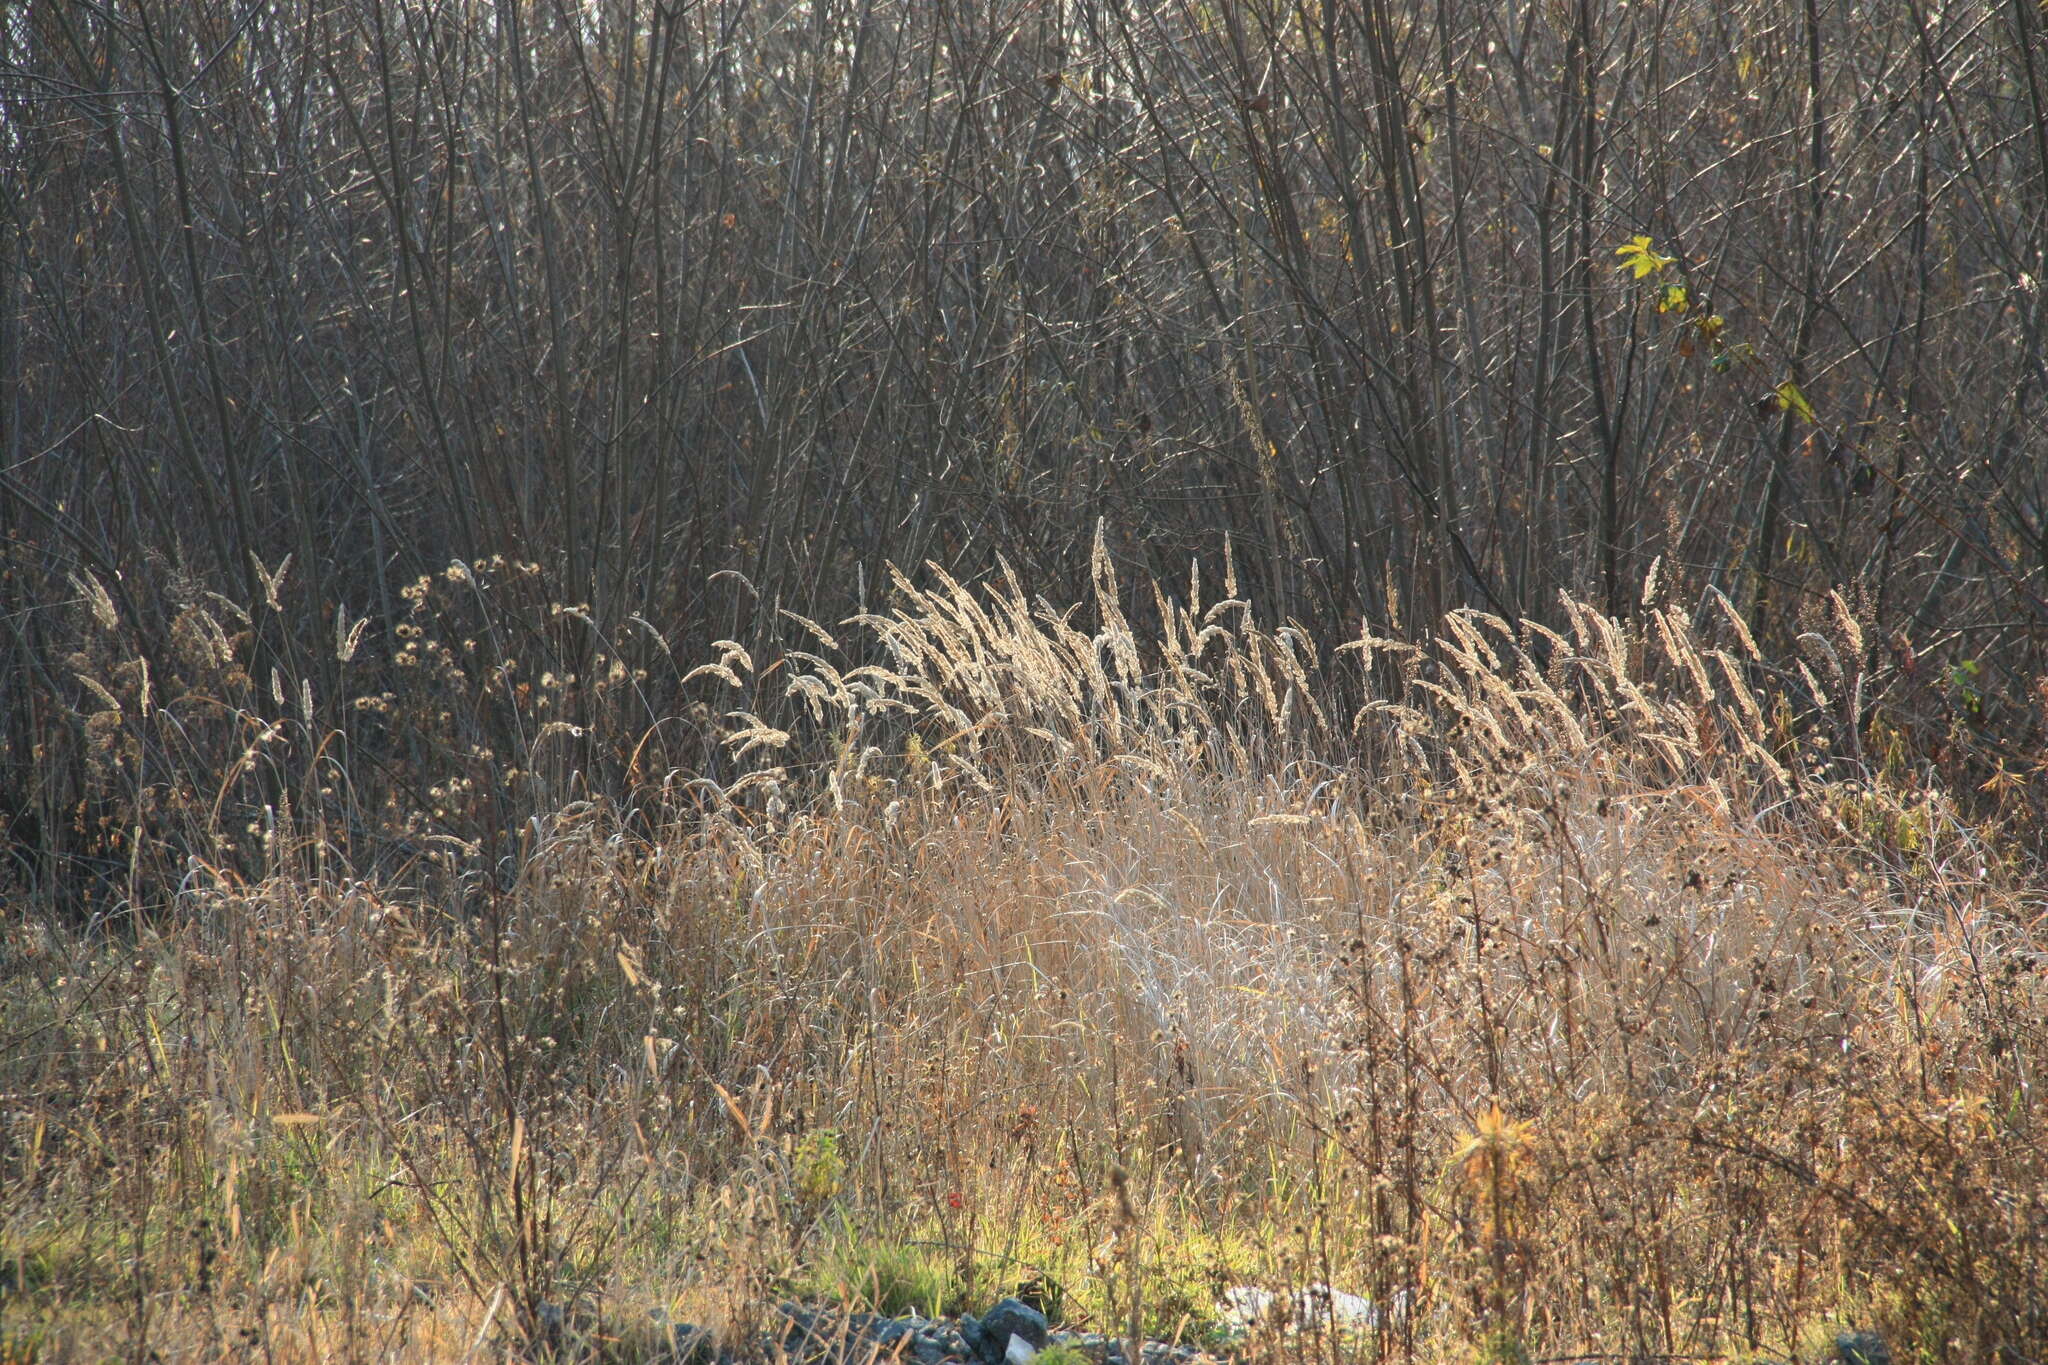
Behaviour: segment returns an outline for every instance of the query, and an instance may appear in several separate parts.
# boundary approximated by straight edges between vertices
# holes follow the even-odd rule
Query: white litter
[[[1382,1314],[1370,1299],[1316,1283],[1301,1289],[1277,1292],[1253,1286],[1237,1286],[1224,1291],[1216,1307],[1223,1322],[1234,1330],[1248,1332],[1259,1326],[1275,1327],[1289,1332],[1329,1328],[1367,1330],[1378,1328]]]

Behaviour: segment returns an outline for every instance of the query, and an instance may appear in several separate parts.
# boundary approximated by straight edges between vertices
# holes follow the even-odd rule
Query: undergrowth
[[[1090,626],[1006,581],[985,589],[897,577],[890,604],[770,661],[731,644],[690,677],[725,751],[714,771],[646,772],[637,806],[564,798],[552,816],[499,832],[494,861],[431,841],[402,866],[355,869],[337,832],[270,805],[260,877],[193,859],[175,903],[78,926],[8,914],[0,992],[0,1350],[9,1358],[481,1359],[511,1351],[642,1359],[691,1322],[743,1345],[780,1298],[823,1297],[888,1312],[957,1313],[1029,1283],[1071,1324],[1283,1355],[1429,1361],[1583,1356],[1820,1359],[1837,1325],[1883,1331],[1899,1359],[2037,1361],[2048,1335],[2048,1172],[2035,1079],[2048,1055],[2042,876],[2014,840],[1870,751],[1858,623],[1841,599],[1798,660],[1764,659],[1732,609],[1647,600],[1627,623],[1573,603],[1565,634],[1466,612],[1411,640],[1366,633],[1337,649],[1252,619],[1233,584],[1145,594],[1143,629],[1099,551]],[[1335,1287],[1374,1304],[1371,1326],[1306,1335],[1277,1321],[1226,1337],[1216,1300],[1240,1284]],[[482,780],[435,788],[442,803],[484,801]]]

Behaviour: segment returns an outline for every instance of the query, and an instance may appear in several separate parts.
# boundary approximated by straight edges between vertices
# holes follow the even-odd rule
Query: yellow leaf
[[[1781,410],[1793,412],[1809,421],[1817,421],[1814,409],[1793,380],[1788,379],[1777,386],[1775,391]]]
[[[1661,271],[1674,263],[1676,259],[1654,251],[1652,239],[1646,235],[1638,235],[1622,246],[1615,249],[1615,254],[1623,259],[1617,269],[1633,271],[1634,278],[1639,280]]]

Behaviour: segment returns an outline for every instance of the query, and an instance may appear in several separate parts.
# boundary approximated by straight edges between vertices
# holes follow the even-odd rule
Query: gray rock
[[[536,1344],[552,1351],[561,1347],[568,1324],[567,1314],[561,1306],[549,1301],[541,1301],[535,1311],[534,1329],[537,1339]]]
[[[876,1317],[863,1326],[864,1333],[878,1345],[886,1348],[893,1347],[903,1339],[916,1336],[924,1324],[914,1320],[904,1320]]]
[[[1128,1342],[1124,1337],[1101,1333],[1082,1333],[1060,1332],[1051,1335],[1052,1344],[1067,1346],[1104,1365],[1124,1365]],[[1155,1340],[1143,1343],[1143,1365],[1191,1365],[1204,1355],[1199,1349],[1189,1346],[1177,1346]]]
[[[1892,1365],[1892,1358],[1886,1344],[1877,1333],[1863,1331],[1838,1334],[1835,1343],[1837,1356],[1842,1365]]]
[[[717,1350],[715,1338],[709,1329],[673,1319],[665,1308],[657,1307],[650,1310],[649,1317],[667,1337],[667,1352],[660,1359],[685,1365],[711,1365],[724,1354]]]
[[[813,1308],[795,1303],[783,1303],[776,1308],[787,1324],[782,1336],[782,1350],[791,1360],[816,1365],[865,1365],[890,1352],[890,1343],[907,1333],[890,1318],[864,1313],[844,1313],[833,1307]]]
[[[978,1321],[962,1319],[962,1335],[982,1365],[1004,1365],[1012,1335],[1020,1337],[1035,1350],[1043,1349],[1050,1339],[1050,1324],[1044,1314],[1015,1298],[1005,1298]]]

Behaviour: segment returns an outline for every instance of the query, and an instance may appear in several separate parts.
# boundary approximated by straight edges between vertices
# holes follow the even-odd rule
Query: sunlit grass
[[[893,1313],[973,1309],[1031,1283],[1074,1325],[1225,1345],[1217,1298],[1232,1285],[1331,1286],[1379,1305],[1376,1325],[1314,1348],[1367,1359],[1805,1351],[1836,1322],[1870,1322],[1935,1358],[1963,1359],[2039,1332],[2044,1175],[2034,1077],[2045,1055],[2040,883],[2024,861],[1925,791],[1846,762],[1824,726],[1751,689],[1751,648],[1727,621],[1720,644],[1672,611],[1626,627],[1579,608],[1569,637],[1463,615],[1421,643],[1366,637],[1334,654],[1252,622],[1241,603],[1158,600],[1156,639],[1127,624],[1104,563],[1093,630],[1005,589],[897,583],[896,605],[774,662],[729,655],[698,684],[727,692],[773,670],[798,708],[790,718],[735,717],[740,771],[721,786],[670,783],[664,815],[578,803],[536,828],[504,890],[290,875],[251,887],[195,874],[184,899],[132,932],[86,935],[5,919],[4,1306],[10,1350],[56,1361],[153,1348],[165,1358],[477,1359],[533,1343],[610,1359],[654,1353],[672,1323],[702,1323],[743,1346],[776,1300],[805,1295]],[[1282,1355],[1310,1349],[1278,1326],[1237,1344]],[[1360,710],[1339,712],[1344,677],[1372,698]],[[879,642],[858,664],[840,636]]]

